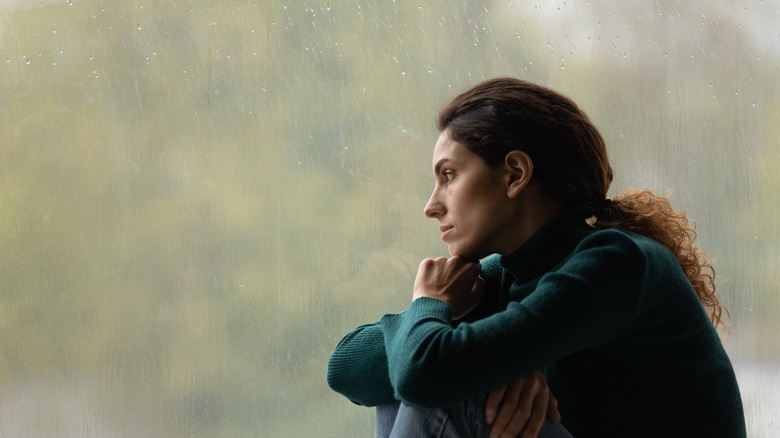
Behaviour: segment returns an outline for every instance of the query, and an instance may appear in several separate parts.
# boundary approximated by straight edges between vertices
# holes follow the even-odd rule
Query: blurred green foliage
[[[777,230],[780,151],[777,35],[761,28],[762,17],[778,12],[773,2],[752,3],[743,10],[664,1],[649,4],[582,2],[465,2],[461,4],[344,0],[305,2],[86,0],[0,3],[0,389],[0,435],[51,436],[371,436],[371,411],[355,407],[325,387],[326,360],[339,338],[357,325],[404,308],[419,259],[446,253],[421,211],[431,187],[430,164],[436,112],[457,92],[485,78],[507,74],[549,85],[574,97],[604,131],[616,171],[615,194],[632,185],[675,192],[672,202],[698,220],[701,243],[716,257],[723,298],[730,306],[734,330],[727,345],[736,361],[776,359],[780,235]]]

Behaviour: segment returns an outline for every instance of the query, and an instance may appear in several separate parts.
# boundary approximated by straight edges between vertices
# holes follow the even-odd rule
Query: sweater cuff
[[[419,323],[426,320],[437,320],[444,324],[449,325],[452,317],[452,309],[445,301],[427,297],[422,297],[415,300],[410,304],[409,308],[398,314],[388,314],[383,316],[381,320],[381,326],[384,328],[386,348],[389,352],[392,348],[391,343],[399,331],[407,332]]]
[[[408,317],[416,320],[430,318],[438,319],[445,323],[449,324],[452,317],[452,309],[449,304],[441,300],[427,297],[422,297],[413,301],[406,312]]]

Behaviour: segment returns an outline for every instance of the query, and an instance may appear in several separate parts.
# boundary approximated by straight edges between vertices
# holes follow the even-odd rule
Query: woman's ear
[[[509,198],[516,198],[528,184],[531,179],[533,171],[533,162],[528,154],[519,150],[513,150],[506,155],[504,165],[506,171],[508,176],[507,181],[507,194]]]

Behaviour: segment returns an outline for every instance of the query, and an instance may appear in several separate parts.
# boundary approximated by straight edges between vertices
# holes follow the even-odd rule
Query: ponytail
[[[667,199],[672,193],[664,197],[658,196],[647,190],[641,190],[633,188],[626,191],[624,195],[611,200],[605,200],[594,206],[596,210],[596,221],[592,224],[596,229],[617,228],[638,233],[661,243],[674,254],[716,329],[722,327],[731,332],[727,319],[730,312],[720,303],[715,290],[715,272],[705,251],[697,248],[694,244],[696,237],[695,224],[689,221],[684,212],[673,209]]]

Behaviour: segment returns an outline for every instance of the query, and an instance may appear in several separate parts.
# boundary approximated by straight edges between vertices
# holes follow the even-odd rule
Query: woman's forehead
[[[451,139],[446,130],[440,135],[435,145],[433,155],[433,162],[434,172],[438,171],[442,164],[447,163],[452,163],[464,165],[475,159],[480,158],[461,144]]]
[[[433,157],[433,164],[434,172],[438,173],[442,165],[446,163],[457,162],[461,159],[459,152],[460,149],[466,149],[461,147],[455,142],[443,135],[441,135],[434,148]]]

